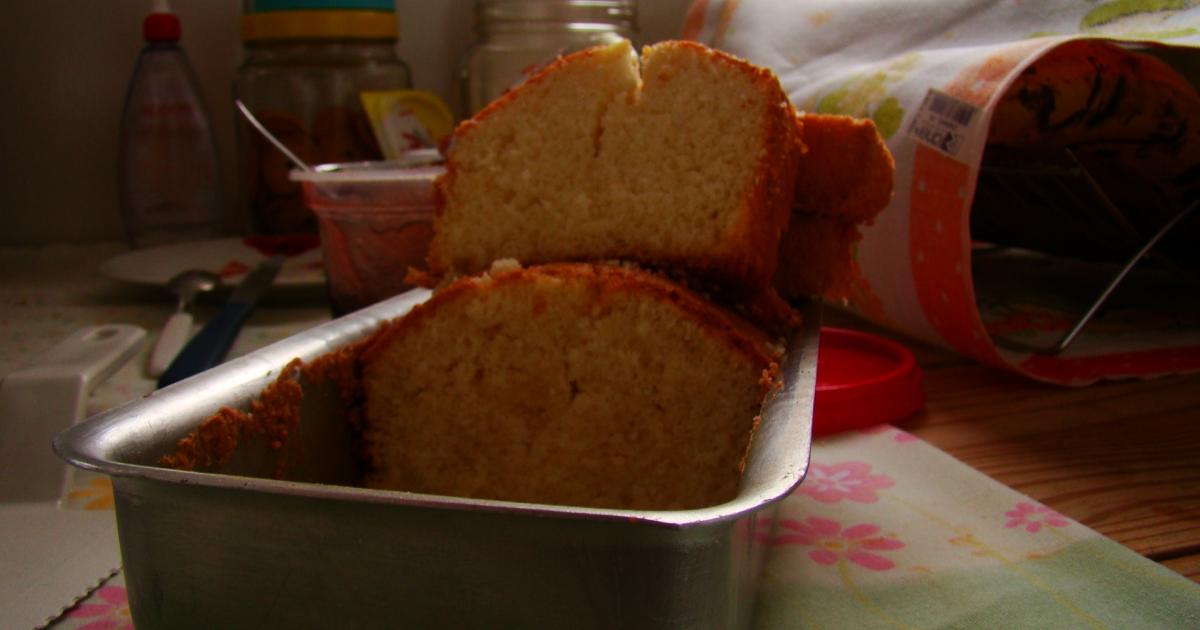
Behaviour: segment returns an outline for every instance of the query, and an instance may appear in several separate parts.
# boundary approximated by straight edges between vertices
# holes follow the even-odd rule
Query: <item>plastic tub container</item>
[[[290,178],[301,183],[305,205],[316,215],[333,313],[339,315],[354,311],[413,288],[405,281],[409,268],[423,269],[431,238],[434,209],[433,181],[445,169],[431,165],[408,167],[398,162],[376,161],[316,166],[313,171],[293,171]]]

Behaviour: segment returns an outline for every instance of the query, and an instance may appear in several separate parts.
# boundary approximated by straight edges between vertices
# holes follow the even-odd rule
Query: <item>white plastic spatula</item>
[[[193,316],[190,309],[197,294],[213,290],[220,285],[220,278],[217,274],[204,270],[195,269],[182,272],[171,279],[168,283],[168,289],[179,297],[177,309],[166,321],[151,353],[147,367],[150,376],[154,378],[160,377],[177,355],[188,339],[193,321]]]

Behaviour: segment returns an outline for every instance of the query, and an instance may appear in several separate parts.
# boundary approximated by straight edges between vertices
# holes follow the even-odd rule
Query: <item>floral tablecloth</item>
[[[1200,628],[1200,586],[983,475],[899,428],[881,426],[816,441],[808,478],[780,508],[754,620],[755,628]],[[113,245],[32,250],[0,250],[0,375],[9,373],[25,353],[40,351],[84,324],[121,322],[142,325],[153,334],[173,306],[167,298],[122,287],[92,271],[103,257],[120,250]],[[51,625],[56,628],[132,628],[122,573],[118,571],[66,612]],[[232,350],[237,355],[329,319],[324,304],[260,308]],[[88,410],[99,411],[151,390],[154,383],[144,375],[146,349],[93,393]],[[111,490],[104,478],[80,478],[66,509],[111,509]]]
[[[902,430],[887,426],[817,441],[808,478],[783,506],[756,615],[757,628],[1200,628],[1200,587],[1082,525],[994,481]]]

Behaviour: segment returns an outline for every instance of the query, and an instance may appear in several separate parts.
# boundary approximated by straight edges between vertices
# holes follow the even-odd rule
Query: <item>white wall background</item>
[[[6,2],[0,13],[0,79],[3,83],[0,119],[0,246],[121,239],[121,224],[117,206],[116,165],[118,125],[125,90],[141,45],[140,24],[150,5],[150,0],[39,0],[28,2]],[[235,208],[232,82],[241,57],[239,0],[171,0],[184,28],[182,42],[199,76],[216,132],[224,169],[228,205]],[[397,54],[412,67],[416,88],[432,91],[453,104],[453,75],[459,57],[473,38],[471,0],[396,0],[400,31]],[[640,0],[638,43],[647,43],[678,36],[690,0]],[[240,226],[243,220],[231,211],[226,227]]]

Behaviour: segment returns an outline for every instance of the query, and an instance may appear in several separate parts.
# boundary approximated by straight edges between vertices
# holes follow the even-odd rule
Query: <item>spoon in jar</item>
[[[169,280],[167,289],[178,296],[178,302],[176,310],[167,320],[150,355],[148,370],[151,377],[157,378],[166,370],[187,340],[192,326],[193,316],[190,310],[195,297],[200,293],[211,291],[220,285],[221,280],[218,275],[207,270],[194,269],[181,272]]]
[[[240,99],[235,99],[235,106],[252,126],[269,142],[288,158],[296,167],[304,171],[310,172],[314,171],[313,167],[309,165],[301,159],[293,152],[280,140],[265,127]]]

